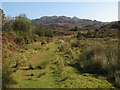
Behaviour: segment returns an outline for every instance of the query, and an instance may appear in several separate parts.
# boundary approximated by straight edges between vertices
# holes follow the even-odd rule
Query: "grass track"
[[[19,83],[10,87],[19,88],[57,88],[55,87],[62,88],[113,88],[112,84],[107,81],[105,77],[103,77],[97,78],[89,74],[83,75],[77,72],[74,68],[69,66],[65,66],[61,67],[61,70],[59,74],[53,74],[53,72],[58,72],[59,70],[58,65],[56,64],[50,64],[56,60],[61,61],[59,60],[63,58],[59,55],[60,53],[55,51],[59,50],[58,49],[58,45],[53,42],[54,43],[47,44],[46,46],[42,46],[42,50],[33,49],[34,44],[30,46],[29,50],[23,52],[21,56],[24,55],[26,59],[26,63],[31,63],[34,67],[37,66],[41,65],[41,62],[43,65],[43,62],[47,63],[46,67],[44,69],[26,70],[19,70],[14,73],[13,74],[14,79]],[[51,67],[54,67],[54,69],[51,69]],[[63,79],[68,78],[65,80]],[[19,54],[19,52],[16,53]],[[34,53],[31,53],[32,52]]]

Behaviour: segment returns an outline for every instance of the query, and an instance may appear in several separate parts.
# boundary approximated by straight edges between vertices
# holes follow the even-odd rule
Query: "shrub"
[[[29,32],[31,30],[32,26],[32,25],[31,21],[27,18],[25,14],[21,14],[23,15],[20,15],[16,17],[15,18],[15,22],[14,20],[13,26],[12,26],[14,31],[18,31]]]
[[[118,54],[117,49],[113,48],[112,49],[110,48],[108,49],[107,47],[107,49],[101,46],[102,47],[95,47],[97,46],[88,48],[84,51],[83,52],[80,57],[79,62],[80,68],[85,72],[87,72],[97,74],[107,75],[113,73],[111,72],[117,70],[118,66]]]
[[[15,43],[19,45],[30,44],[32,39],[30,39],[30,37],[18,36],[16,36]]]
[[[10,86],[10,85],[17,84],[17,82],[12,78],[11,73],[12,75],[12,70],[10,68],[10,62],[7,61],[3,63],[2,72],[2,87],[3,89],[11,87]]]
[[[41,37],[46,35],[45,34],[45,33],[43,29],[38,30],[40,29],[36,30],[36,34]]]
[[[33,34],[32,37],[33,41],[35,41],[35,42],[39,40],[39,36],[35,34]]]
[[[26,44],[30,44],[31,41],[29,37],[25,37],[24,40],[25,45]]]
[[[20,37],[16,37],[15,42],[15,43],[20,45],[24,43],[23,40],[24,42],[24,38],[19,36]]]
[[[36,34],[41,37],[45,36],[46,37],[53,37],[54,36],[54,32],[52,28],[48,27],[47,27],[39,26],[41,27],[37,27],[35,30],[35,34]]]
[[[78,38],[76,39],[80,39],[83,38],[83,34],[79,31],[76,37]]]
[[[114,79],[113,82],[117,88],[120,88],[120,70],[118,71],[117,71],[113,74],[111,75],[113,76],[109,77]]]

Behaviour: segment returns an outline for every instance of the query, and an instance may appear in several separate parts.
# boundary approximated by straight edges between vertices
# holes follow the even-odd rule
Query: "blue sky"
[[[75,3],[67,2],[3,2],[2,4],[2,8],[7,16],[11,16],[13,17],[18,15],[24,13],[28,16],[28,18],[32,19],[36,18],[40,18],[42,16],[55,16],[53,15],[62,16],[68,16],[72,17],[76,16],[80,18],[96,20],[103,21],[114,21],[118,20],[118,3],[116,2],[73,2]]]

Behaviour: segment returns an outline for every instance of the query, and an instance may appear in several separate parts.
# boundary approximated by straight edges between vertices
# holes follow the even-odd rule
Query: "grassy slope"
[[[93,75],[87,74],[79,74],[73,67],[67,66],[60,66],[60,73],[59,70],[58,65],[51,62],[54,62],[54,60],[61,61],[59,60],[63,58],[59,55],[60,53],[55,51],[59,50],[58,49],[58,45],[53,42],[54,43],[51,43],[46,46],[42,46],[42,48],[39,48],[39,43],[33,44],[30,45],[28,50],[27,50],[24,52],[18,52],[14,53],[15,55],[11,58],[16,59],[20,58],[25,60],[26,61],[23,66],[23,67],[27,67],[29,62],[34,68],[40,65],[41,66],[44,62],[46,67],[44,67],[44,69],[26,70],[22,70],[20,69],[14,73],[13,74],[14,79],[17,80],[18,84],[16,85],[11,86],[11,87],[28,88],[51,88],[60,87],[65,88],[69,87],[74,88],[109,88],[113,87],[112,84],[107,81],[105,77],[100,76],[98,77],[94,77]]]

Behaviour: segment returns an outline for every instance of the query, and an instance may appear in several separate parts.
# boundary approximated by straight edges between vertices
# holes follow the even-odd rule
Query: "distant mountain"
[[[86,19],[80,19],[77,17],[72,17],[74,18],[63,16],[46,16],[36,19],[32,20],[33,24],[35,24],[33,25],[37,27],[40,26],[46,26],[51,27],[55,29],[70,29],[75,27],[76,26],[80,27],[81,28],[95,28],[93,29],[99,28],[104,25],[109,24],[107,22],[103,22],[94,20],[94,21]]]

